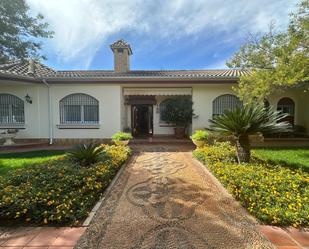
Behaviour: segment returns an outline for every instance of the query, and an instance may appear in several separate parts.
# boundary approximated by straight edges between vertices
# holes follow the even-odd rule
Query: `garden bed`
[[[10,171],[10,173],[0,177],[0,218],[2,224],[18,222],[41,224],[55,224],[78,225],[85,219],[93,206],[98,200],[122,164],[127,160],[130,153],[130,148],[122,146],[106,145],[104,155],[100,161],[88,167],[82,167],[75,163],[66,156],[62,156],[56,159],[46,162],[29,165],[26,167]]]
[[[309,173],[297,168],[293,169],[261,160],[245,164],[237,164],[236,161],[234,148],[226,143],[218,143],[212,146],[197,149],[192,153],[196,158],[205,164],[227,189],[248,211],[262,222],[266,224],[283,226],[308,227],[309,223]]]

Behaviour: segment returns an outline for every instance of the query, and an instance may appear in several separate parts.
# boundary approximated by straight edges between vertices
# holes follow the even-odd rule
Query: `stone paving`
[[[148,147],[144,146],[134,155],[124,171],[118,179],[95,216],[92,222],[75,247],[76,249],[97,248],[119,249],[124,248],[172,249],[225,248],[237,249],[246,248],[274,248],[272,244],[259,232],[255,221],[225,190],[210,173],[193,160],[190,152],[183,152],[181,147],[155,146]]]
[[[74,228],[66,227],[58,227],[60,228],[52,227],[20,227],[16,228],[4,228],[0,229],[0,249],[19,249],[23,248],[28,249],[72,249],[80,237],[86,229],[85,227],[78,227]]]

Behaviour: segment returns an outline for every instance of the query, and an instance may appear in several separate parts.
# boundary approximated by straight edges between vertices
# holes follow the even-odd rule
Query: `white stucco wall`
[[[15,95],[24,101],[25,122],[24,129],[20,129],[17,134],[17,138],[48,138],[48,102],[47,87],[43,85],[33,84],[11,83],[6,84],[2,84],[0,87],[0,93],[9,94]],[[32,99],[32,104],[26,102],[24,97],[28,94]]]
[[[273,106],[277,107],[277,105],[278,101],[282,98],[287,97],[293,100],[295,104],[295,108],[294,119],[295,124],[307,127],[308,130],[309,128],[309,109],[308,111],[309,103],[309,93],[302,90],[289,90],[287,91],[278,91],[267,98],[267,99],[272,107]]]
[[[194,113],[199,116],[193,119],[193,126],[192,130],[194,131],[198,129],[203,129],[210,126],[208,121],[212,116],[212,103],[215,98],[221,95],[226,94],[236,94],[232,89],[232,85],[223,84],[221,85],[216,85],[194,86],[192,99],[194,104]],[[296,125],[301,125],[307,127],[307,132],[309,135],[309,93],[302,90],[288,90],[286,91],[278,91],[267,98],[267,99],[272,107],[277,108],[277,104],[280,99],[284,97],[288,97],[292,99],[295,103],[295,110],[294,121]]]
[[[196,116],[192,121],[192,128],[193,132],[198,129],[203,129],[210,126],[208,121],[212,116],[212,103],[215,98],[223,94],[235,94],[232,89],[232,84],[219,84],[216,85],[193,86],[192,96],[193,106],[194,112]]]
[[[96,84],[80,84],[73,83],[64,85],[51,85],[51,89],[53,120],[53,128],[54,138],[58,139],[73,138],[110,138],[114,133],[131,126],[131,106],[125,106],[123,98],[122,88],[120,85]],[[49,138],[48,107],[48,88],[42,84],[31,84],[9,82],[5,83],[2,82],[0,86],[0,93],[6,93],[15,95],[24,100],[27,94],[32,97],[33,103],[31,104],[25,102],[25,128],[17,134],[17,138]],[[60,129],[56,126],[60,124],[59,106],[59,102],[63,97],[74,93],[83,93],[88,94],[96,98],[99,102],[99,129]],[[193,119],[192,130],[201,129],[209,126],[208,120],[212,117],[212,103],[215,98],[223,94],[234,94],[231,84],[217,84],[215,85],[192,85],[192,99],[194,104],[193,108],[197,117]],[[295,124],[306,126],[309,135],[309,93],[298,90],[290,90],[285,92],[277,92],[267,99],[271,105],[276,107],[278,101],[283,97],[288,97],[294,100],[295,104]],[[153,114],[154,134],[159,135],[168,135],[174,133],[173,128],[160,124],[160,114],[157,105],[153,105]],[[159,107],[159,103],[170,96],[157,96],[157,103]]]
[[[53,85],[51,89],[51,93],[53,104],[53,120],[54,134],[54,138],[109,138],[115,133],[121,130],[121,116],[122,92],[120,86],[102,85],[94,84],[84,85],[71,84],[69,85]],[[62,98],[70,94],[74,94],[75,93],[82,93],[87,94],[95,98],[99,101],[99,121],[100,129],[61,129],[56,126],[60,124],[59,102]]]
[[[50,92],[51,90],[53,125],[53,138],[59,139],[72,138],[109,138],[116,132],[121,131],[121,114],[122,94],[120,86],[100,85],[90,84],[88,85],[68,84],[66,85],[51,85]],[[20,130],[17,135],[17,138],[23,138],[27,139],[32,138],[41,138],[45,139],[49,138],[48,103],[48,91],[46,86],[42,84],[10,84],[4,85],[3,83],[0,87],[0,93],[7,93],[15,95],[24,100],[27,93],[32,99],[34,103],[30,104],[25,102],[25,129]],[[63,97],[74,93],[83,93],[91,95],[99,101],[99,129],[61,129],[56,126],[60,124],[59,102]]]

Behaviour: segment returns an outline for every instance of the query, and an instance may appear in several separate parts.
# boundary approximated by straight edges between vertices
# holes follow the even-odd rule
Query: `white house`
[[[180,96],[191,98],[194,104],[194,111],[197,116],[193,117],[191,131],[209,126],[208,120],[215,114],[220,114],[227,108],[232,108],[240,102],[231,88],[237,84],[240,75],[248,73],[243,70],[232,69],[212,70],[130,70],[130,57],[132,53],[131,46],[122,39],[111,45],[114,56],[114,70],[78,70],[56,71],[38,62],[32,60],[24,61],[16,61],[8,64],[0,65],[0,130],[12,128],[19,128],[17,138],[26,139],[41,139],[53,142],[63,139],[97,139],[110,138],[114,133],[130,127],[135,135],[168,135],[173,133],[173,128],[160,118],[160,109],[164,108],[164,101],[169,98]],[[309,95],[301,89],[295,89],[286,91],[279,91],[268,99],[269,104],[289,114],[292,124],[304,126],[309,130]]]

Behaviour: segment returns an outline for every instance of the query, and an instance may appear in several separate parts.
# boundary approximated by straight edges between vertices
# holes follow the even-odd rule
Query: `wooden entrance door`
[[[139,105],[132,105],[131,110],[132,115],[131,120],[132,118],[132,132],[134,136],[151,136],[153,133],[153,106],[151,105],[147,105],[141,104]]]

